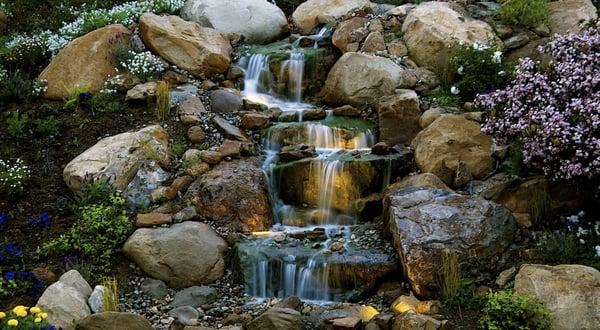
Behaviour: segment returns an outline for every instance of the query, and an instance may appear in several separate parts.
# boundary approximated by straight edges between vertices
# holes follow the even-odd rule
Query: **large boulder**
[[[189,188],[185,198],[191,201],[200,216],[213,220],[219,225],[245,231],[261,231],[270,229],[273,219],[272,210],[266,182],[266,177],[260,168],[258,159],[246,159],[221,163],[203,175]]]
[[[551,266],[527,264],[522,266],[515,279],[514,288],[516,293],[536,297],[540,299],[556,318],[554,325],[555,329],[596,329],[600,323],[600,276],[600,272],[593,268],[581,265],[563,265]]]
[[[338,0],[308,0],[297,7],[292,16],[294,23],[302,33],[307,34],[313,31],[319,24],[332,23],[343,16],[356,9],[360,9],[368,7],[371,8],[375,5],[368,0],[346,0],[342,1]]]
[[[132,236],[124,243],[123,252],[130,258],[145,272],[153,277],[164,281],[172,287],[180,288],[210,283],[219,279],[223,276],[225,265],[224,256],[227,250],[227,243],[220,237],[206,224],[195,222],[184,222],[179,224],[175,224],[168,228],[144,228],[136,230]]]
[[[481,132],[480,123],[467,119],[461,115],[444,114],[418,134],[412,142],[412,146],[415,151],[415,161],[421,172],[429,172],[435,174],[447,184],[453,186],[461,186],[472,178],[477,179],[483,178],[491,172],[496,164],[492,156],[492,139]]]
[[[380,133],[379,141],[384,142],[391,146],[398,144],[402,144],[409,145],[417,134],[421,129],[419,122],[421,117],[420,101],[416,92],[412,90],[399,90],[395,95],[382,98],[378,106],[379,131]]]
[[[107,78],[117,73],[116,68],[117,63],[114,54],[120,43],[127,44],[131,36],[131,32],[121,24],[115,24],[98,29],[73,40],[54,57],[50,64],[40,74],[39,79],[48,81],[48,89],[44,97],[51,99],[60,100],[68,96],[68,90],[78,86],[87,88],[91,92],[96,93],[102,89]]]
[[[205,27],[213,28],[220,32],[235,33],[243,35],[248,43],[257,43],[262,44],[277,40],[283,33],[287,32],[288,28],[287,18],[281,9],[267,0],[189,0],[185,4],[181,11],[181,15],[184,19],[195,22]]]
[[[196,23],[186,21],[177,16],[159,16],[152,13],[145,13],[140,19],[140,31],[143,41],[151,50],[178,67],[196,75],[211,75],[225,72],[229,67],[231,61],[230,56],[233,50],[230,41],[226,35],[213,29],[200,26]]]
[[[140,330],[152,330],[153,328],[148,320],[147,320],[142,316],[136,314],[121,312],[102,312],[104,313],[93,314],[80,321],[77,326],[77,330],[98,330],[117,329]]]
[[[409,51],[409,55],[418,65],[431,70],[440,75],[444,74],[452,57],[454,50],[459,43],[470,44],[477,43],[481,44],[502,43],[495,34],[491,26],[484,22],[463,15],[453,9],[449,3],[432,1],[422,3],[416,8],[408,13],[402,27],[405,41]]]
[[[59,280],[46,289],[36,304],[39,308],[48,313],[48,321],[52,324],[65,330],[75,330],[74,321],[78,322],[91,314],[87,301],[92,292],[92,288],[76,270],[71,270],[61,276]]]
[[[559,0],[557,1],[553,1],[548,4],[550,11],[550,18],[549,23],[552,34],[559,34],[576,33],[582,31],[586,23],[597,19],[596,8],[591,0]]]
[[[151,157],[158,161],[164,166],[169,166],[170,162],[168,133],[158,125],[152,125],[138,131],[119,134],[111,137],[104,138],[68,163],[64,169],[63,174],[64,181],[71,190],[78,194],[88,183],[98,180],[104,180],[110,182],[115,189],[125,190],[136,175],[141,166]]]
[[[502,206],[482,198],[456,194],[448,191],[430,188],[405,188],[388,192],[384,199],[384,215],[396,249],[400,257],[405,275],[416,295],[425,298],[435,298],[441,293],[437,276],[442,260],[442,255],[446,249],[456,254],[461,271],[466,277],[491,278],[491,274],[502,269],[510,255],[510,247],[514,240],[517,232],[516,222],[510,211]]]
[[[322,92],[327,102],[333,105],[348,105],[361,106],[365,104],[376,105],[381,97],[395,94],[394,93],[397,88],[412,88],[416,83],[416,79],[414,75],[411,71],[396,64],[391,60],[383,57],[353,52],[348,52],[343,55],[333,67],[329,73]]]
[[[281,308],[273,307],[268,310],[246,326],[248,330],[279,330],[283,329],[290,330],[300,330],[304,329],[302,318],[300,312],[289,308]]]

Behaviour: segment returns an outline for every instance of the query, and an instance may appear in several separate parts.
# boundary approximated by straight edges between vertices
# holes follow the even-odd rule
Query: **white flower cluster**
[[[16,51],[18,57],[20,52],[28,50],[33,46],[38,46],[48,50],[54,56],[72,40],[77,37],[96,29],[111,24],[121,24],[128,26],[136,23],[141,15],[147,12],[162,13],[174,13],[181,9],[186,1],[183,0],[144,0],[140,1],[130,1],[116,6],[110,9],[97,9],[81,12],[76,20],[72,22],[64,22],[58,33],[53,33],[49,31],[44,31],[34,35],[16,34],[4,45],[8,50]]]
[[[47,80],[35,80],[33,83],[33,88],[31,92],[32,96],[37,97],[39,97],[46,93],[48,89],[48,84]]]
[[[129,56],[120,63],[120,66],[125,69],[130,73],[136,76],[142,80],[147,80],[155,76],[164,70],[163,64],[160,58],[154,55],[149,51],[138,53],[130,49],[128,53]]]
[[[1,159],[0,160],[0,192],[9,193],[14,192],[18,192],[22,191],[26,180],[29,178],[30,172],[28,168],[21,159],[17,159],[14,163],[10,163]]]
[[[0,66],[0,84],[7,78],[8,74],[8,72],[4,67]]]
[[[12,15],[12,12],[10,4],[5,1],[0,1],[0,11],[4,12],[5,15],[9,17],[13,16]]]
[[[101,94],[116,94],[118,91],[118,86],[121,86],[124,82],[124,81],[123,77],[119,74],[116,75],[109,78],[105,81],[103,89],[99,90]]]

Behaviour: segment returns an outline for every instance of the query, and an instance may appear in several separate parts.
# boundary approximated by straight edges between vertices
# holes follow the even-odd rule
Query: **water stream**
[[[278,141],[269,133],[265,135],[264,141],[265,159],[263,166],[268,182],[272,201],[275,224],[271,231],[261,237],[242,246],[244,255],[245,279],[247,293],[257,298],[284,297],[294,295],[304,300],[321,301],[339,300],[339,290],[330,286],[330,266],[331,247],[333,243],[349,239],[351,234],[350,225],[356,223],[356,218],[353,214],[334,209],[332,205],[340,191],[339,186],[345,173],[347,164],[339,158],[340,153],[362,151],[369,152],[371,147],[375,142],[375,135],[369,130],[348,134],[348,130],[336,127],[331,127],[320,122],[302,122],[302,112],[308,109],[314,109],[313,105],[303,102],[302,87],[306,64],[303,49],[296,45],[289,54],[289,59],[281,63],[280,79],[287,77],[287,99],[275,94],[269,84],[273,76],[269,69],[269,56],[262,54],[252,54],[242,60],[246,68],[245,87],[242,94],[246,99],[283,110],[297,112],[299,120],[303,126],[298,135],[305,139],[304,143],[315,147],[317,156],[310,160],[310,173],[319,179],[316,205],[309,207],[302,207],[286,204],[280,197],[280,187],[275,174],[282,143]],[[281,242],[282,231],[288,235],[323,235],[323,241],[310,246],[271,248]],[[314,36],[310,36],[316,48],[329,31],[324,29]]]

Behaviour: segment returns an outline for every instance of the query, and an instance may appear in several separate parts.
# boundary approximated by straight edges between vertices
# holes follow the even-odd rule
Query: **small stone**
[[[367,37],[365,40],[361,49],[362,52],[373,53],[379,51],[384,51],[385,49],[385,43],[384,38],[381,32],[371,32]]]
[[[346,105],[334,109],[333,111],[333,115],[337,116],[356,117],[360,117],[361,114],[359,110],[354,107],[350,105]]]
[[[203,143],[206,139],[206,135],[202,127],[200,126],[192,126],[188,129],[187,136],[188,138],[192,143],[199,144]]]
[[[94,289],[88,300],[88,305],[89,305],[92,312],[93,313],[100,313],[104,311],[103,301],[104,301],[103,297],[108,291],[106,287],[101,285],[97,285]]]
[[[173,302],[168,306],[174,307],[187,306],[191,306],[195,308],[206,304],[210,304],[216,301],[217,297],[217,291],[213,288],[206,286],[195,286],[188,288],[184,289],[176,293]]]
[[[332,320],[331,322],[334,329],[359,329],[360,326],[362,321],[361,318],[352,316],[347,316],[349,317],[340,318]]]
[[[294,122],[298,120],[298,116],[297,112],[293,111],[295,112],[285,112],[279,115],[278,120],[280,122]]]
[[[141,284],[141,288],[142,292],[151,297],[155,299],[163,299],[168,293],[168,287],[163,281],[155,279],[145,279]],[[157,309],[156,313],[159,311]]]
[[[269,125],[271,119],[270,115],[261,113],[256,113],[252,112],[254,113],[249,113],[242,116],[241,121],[241,127],[245,129],[255,130],[259,130],[265,128]]]
[[[228,113],[240,111],[242,109],[243,103],[242,98],[238,95],[228,90],[221,89],[211,92],[210,99],[213,112],[224,113]]]
[[[174,86],[187,83],[189,82],[188,78],[184,75],[170,70],[163,74],[162,80],[166,81],[170,86]]]
[[[185,326],[188,325],[194,325],[198,323],[191,321],[196,321],[199,317],[199,312],[194,308],[190,306],[182,306],[174,309],[169,312],[168,315],[176,319],[178,323]]]
[[[310,110],[305,110],[302,114],[303,121],[304,120],[320,120],[325,118],[326,114],[325,110],[321,109],[308,109]]]
[[[533,28],[532,31],[541,37],[549,37],[551,34],[550,28],[547,25],[543,23],[541,23],[541,24]]]
[[[127,92],[126,97],[126,101],[152,101],[156,96],[157,82],[148,82],[143,84],[139,84],[135,86]]]
[[[528,35],[524,32],[519,32],[521,33],[516,34],[505,40],[504,39],[504,44],[507,49],[513,49],[521,47],[527,44],[530,40]]]
[[[188,206],[180,211],[174,215],[174,221],[177,223],[191,220],[197,217],[197,212],[194,206]]]
[[[201,151],[200,156],[201,160],[206,163],[211,165],[215,165],[219,163],[223,160],[223,156],[220,152],[211,150],[205,150]]]
[[[498,276],[495,282],[498,287],[503,288],[507,285],[506,284],[514,278],[517,272],[517,270],[514,266],[501,272]]]
[[[200,99],[196,96],[190,96],[183,102],[178,106],[178,110],[179,118],[182,123],[196,125],[201,123],[200,115],[207,112],[204,105]]]
[[[136,218],[136,227],[148,227],[159,226],[164,224],[168,224],[172,223],[172,215],[168,214],[156,213],[149,213],[145,214],[138,214]]]
[[[383,142],[380,142],[373,145],[372,149],[372,153],[376,155],[385,155],[389,154],[390,150],[390,149],[387,143]]]
[[[330,250],[333,252],[339,252],[344,250],[344,244],[341,242],[337,241],[333,243],[332,243],[330,247]]]
[[[276,243],[281,243],[285,241],[286,237],[285,233],[276,233],[273,237],[273,241],[278,242]]]
[[[400,40],[395,40],[386,45],[389,53],[392,55],[398,57],[403,57],[408,55],[408,50],[406,45]]]

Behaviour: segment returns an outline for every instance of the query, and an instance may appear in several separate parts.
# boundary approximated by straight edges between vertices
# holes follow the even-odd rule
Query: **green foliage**
[[[454,81],[453,85],[450,89],[451,94],[459,96],[464,100],[470,100],[480,93],[491,91],[503,86],[509,82],[512,76],[512,66],[505,61],[502,57],[502,53],[497,48],[476,44],[472,45],[460,45],[456,50],[450,62],[448,75]]]
[[[36,89],[37,86],[35,81],[29,79],[28,75],[25,74],[20,71],[17,71],[7,74],[6,78],[0,81],[0,101],[8,102],[9,101],[24,101],[29,100],[36,96],[37,96]]]
[[[542,236],[540,238],[537,244],[538,253],[545,263],[557,264],[564,263],[572,263],[579,259],[578,246],[578,239],[576,235],[572,233],[556,232],[549,233],[546,233]]]
[[[81,255],[92,264],[95,271],[94,277],[101,276],[108,273],[117,253],[131,232],[133,227],[125,211],[125,199],[113,193],[109,199],[101,204],[90,204],[79,208],[79,218],[67,233],[43,245],[42,252],[48,254],[66,255],[75,253]]]
[[[102,280],[102,285],[106,288],[102,296],[102,306],[104,312],[119,312],[118,295],[118,286],[116,278],[112,277],[107,277]]]
[[[90,100],[89,103],[92,112],[97,113],[121,113],[126,111],[126,105],[123,101],[121,97],[117,95],[101,93],[93,96]]]
[[[104,203],[110,199],[113,193],[113,189],[107,181],[103,180],[96,180],[86,185],[82,190],[81,194],[77,197],[73,206],[73,211],[77,212],[80,209],[88,205],[96,205]]]
[[[35,132],[42,136],[57,136],[60,132],[61,122],[52,116],[49,117],[37,119],[34,121],[35,125]]]
[[[81,103],[92,97],[90,93],[89,94],[90,86],[84,86],[76,85],[70,88],[65,86],[64,88],[67,94],[64,98],[64,103],[65,101],[64,108],[67,109],[74,109],[78,108]]]
[[[507,160],[506,162],[502,164],[500,170],[516,176],[525,176],[525,171],[523,155],[523,149],[521,141],[515,141],[509,145]]]
[[[9,114],[5,121],[6,131],[8,134],[14,138],[19,139],[23,138],[26,132],[26,128],[30,122],[29,116],[25,113],[21,114],[15,110]]]
[[[187,150],[187,144],[183,141],[178,141],[174,143],[171,148],[173,154],[180,158]]]
[[[446,88],[441,88],[428,95],[428,99],[433,103],[438,105],[445,106],[456,107],[461,105],[461,99],[458,95],[454,95]]]
[[[531,28],[548,21],[550,14],[548,4],[548,0],[504,0],[501,9],[499,13],[502,20],[506,25],[518,26],[527,28]]]
[[[501,292],[488,293],[480,324],[483,329],[496,330],[514,330],[552,329],[552,317],[550,313],[538,299],[517,295],[509,291],[499,291]]]
[[[163,81],[158,81],[156,89],[156,97],[157,101],[156,108],[156,112],[158,120],[165,120],[169,116],[171,107],[171,103],[169,91],[169,86],[167,82]]]

